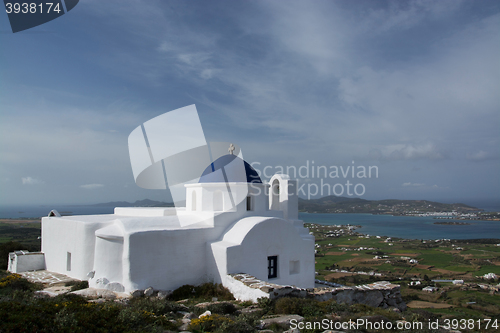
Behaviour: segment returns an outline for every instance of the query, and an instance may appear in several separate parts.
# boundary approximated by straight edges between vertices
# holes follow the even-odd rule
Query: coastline
[[[447,225],[433,224],[437,221],[431,217],[409,216],[375,215],[364,213],[357,214],[349,213],[299,213],[299,218],[305,222],[326,225],[358,225],[362,227],[356,230],[361,234],[368,235],[384,235],[388,237],[395,237],[403,239],[422,239],[426,240],[447,239],[453,239],[462,240],[469,239],[473,240],[478,239],[490,239],[492,235],[500,235],[500,221],[475,220],[467,225]]]

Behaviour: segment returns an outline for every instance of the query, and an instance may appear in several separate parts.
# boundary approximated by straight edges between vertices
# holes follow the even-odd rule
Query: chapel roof
[[[242,159],[235,155],[231,154],[227,154],[222,156],[213,162],[205,169],[200,178],[199,183],[207,183],[230,182],[262,183],[261,179],[255,169]]]

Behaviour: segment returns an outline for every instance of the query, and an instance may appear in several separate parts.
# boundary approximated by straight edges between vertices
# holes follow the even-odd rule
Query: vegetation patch
[[[229,290],[220,284],[209,283],[205,283],[198,286],[188,285],[184,285],[176,289],[169,297],[170,300],[177,301],[187,299],[212,300],[215,296],[218,300],[234,300],[233,296]]]

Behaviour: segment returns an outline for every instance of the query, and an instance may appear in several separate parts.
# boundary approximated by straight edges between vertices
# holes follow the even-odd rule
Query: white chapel
[[[235,155],[228,154],[219,158],[210,165],[201,177],[199,183],[186,185],[186,206],[185,210],[172,208],[117,207],[111,215],[51,216],[42,218],[42,249],[45,259],[45,270],[61,273],[77,279],[88,280],[91,287],[102,288],[125,292],[152,287],[159,290],[171,290],[186,284],[196,285],[209,281],[226,284],[227,275],[234,273],[247,273],[263,281],[306,288],[314,288],[314,238],[298,219],[297,182],[286,175],[274,175],[268,184],[263,184],[255,169]],[[238,168],[242,162],[245,167],[246,179],[231,179],[233,168]],[[239,187],[247,196],[243,201],[237,198]],[[239,202],[235,207],[231,206],[233,200]],[[230,184],[233,194],[227,190]]]
[[[186,284],[196,285],[206,282],[221,283],[231,289],[232,280],[228,274],[246,273],[260,280],[280,285],[291,285],[302,288],[313,288],[315,277],[314,238],[298,217],[297,181],[281,174],[274,175],[267,184],[263,182],[256,171],[239,155],[233,154],[235,147],[231,144],[228,154],[218,154],[216,159],[207,165],[196,163],[195,170],[202,170],[194,182],[184,182],[177,186],[177,193],[183,194],[182,207],[177,202],[176,207],[115,207],[114,214],[98,215],[64,216],[54,213],[42,219],[42,252],[37,256],[24,256],[25,264],[23,269],[22,256],[11,256],[8,268],[13,271],[40,269],[64,274],[73,278],[89,281],[90,287],[107,289],[119,292],[130,292],[151,287],[158,290],[172,290]],[[146,183],[153,177],[163,177],[168,160],[156,153],[164,145],[156,144],[154,135],[165,131],[153,132],[153,126],[146,123],[133,132],[129,138],[133,170],[138,185]],[[175,171],[180,175],[187,165],[178,162],[178,153],[173,159],[178,167]],[[183,108],[168,114],[185,116],[192,109]],[[199,149],[193,149],[187,160],[192,161],[199,155]],[[134,161],[132,151],[139,149],[141,159]],[[131,145],[139,137],[141,144]],[[168,183],[175,183],[171,175]]]

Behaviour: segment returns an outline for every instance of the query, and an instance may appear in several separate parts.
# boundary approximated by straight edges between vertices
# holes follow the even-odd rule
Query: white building
[[[495,280],[499,277],[496,274],[492,273],[488,273],[484,275],[483,278],[486,279],[490,279]]]
[[[88,280],[91,287],[95,287],[127,292],[150,287],[160,290],[171,290],[186,284],[195,285],[210,281],[226,285],[231,284],[228,274],[237,273],[247,273],[261,280],[283,285],[293,285],[304,288],[314,287],[314,238],[298,219],[297,181],[289,179],[288,175],[274,175],[268,184],[264,184],[251,166],[235,155],[229,154],[221,157],[206,168],[198,183],[186,185],[186,205],[185,209],[173,208],[115,208],[114,214],[106,215],[60,216],[56,215],[42,218],[42,248],[46,270],[61,273],[77,279]],[[242,179],[235,170],[244,164],[246,179]]]

